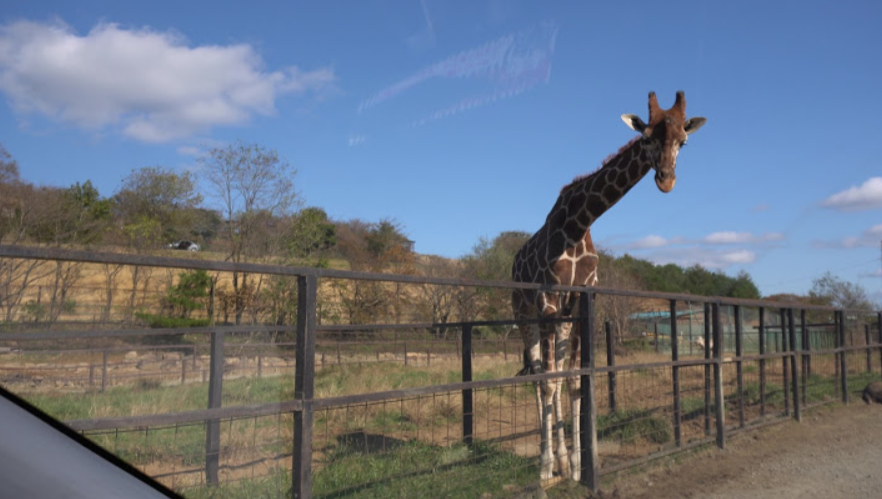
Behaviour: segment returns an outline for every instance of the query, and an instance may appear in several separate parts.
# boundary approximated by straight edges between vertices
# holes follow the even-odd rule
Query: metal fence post
[[[222,404],[223,367],[224,357],[223,352],[224,336],[222,332],[211,332],[209,370],[208,409],[220,408]],[[220,421],[216,419],[209,419],[206,426],[206,481],[212,485],[216,485],[220,482],[218,477],[220,450]]]
[[[580,434],[573,438],[580,438],[582,470],[580,476],[580,481],[595,494],[599,491],[600,482],[599,463],[597,443],[597,421],[595,391],[595,374],[594,370],[595,362],[594,342],[595,332],[595,294],[590,292],[581,292],[579,300],[580,338],[580,369],[590,369],[590,373],[580,375]]]
[[[745,428],[745,411],[743,381],[743,362],[741,358],[743,354],[743,334],[741,310],[740,305],[734,305],[733,309],[734,317],[735,346],[737,360],[736,367],[738,406],[739,428]]]
[[[878,312],[877,315],[878,338],[878,342],[882,345],[882,312]],[[880,367],[882,367],[882,348],[880,348]]]
[[[838,318],[837,323],[838,341],[840,350],[840,366],[841,380],[842,402],[847,405],[849,401],[848,386],[848,379],[847,356],[845,348],[847,346],[845,342],[845,315],[844,311],[837,311]]]
[[[102,366],[101,389],[101,393],[105,392],[107,384],[107,374],[108,354],[107,350],[102,350]]]
[[[473,388],[462,389],[462,404],[463,408],[462,421],[463,443],[470,446],[473,442],[474,432]],[[472,377],[472,324],[464,324],[462,327],[462,355],[461,353],[462,379],[463,382],[469,382],[473,381]]]
[[[704,367],[704,419],[705,435],[710,435],[711,393],[711,365],[705,362]],[[711,357],[711,325],[712,321],[711,306],[709,302],[704,302],[704,359],[709,360]]]
[[[790,362],[790,366],[792,381],[792,387],[793,409],[794,417],[799,423],[801,420],[800,393],[800,388],[798,362],[798,357],[799,349],[796,340],[796,330],[794,320],[793,308],[789,308],[787,313],[789,324],[789,341],[791,353]]]
[[[298,276],[298,303],[295,374],[295,399],[300,400],[302,404],[301,409],[294,412],[294,440],[292,482],[292,498],[297,499],[307,499],[311,497],[312,489],[312,436],[314,412],[313,407],[315,371],[315,364],[317,292],[317,279],[315,275]]]
[[[677,447],[682,446],[681,423],[681,411],[679,366],[672,366],[673,404],[673,420],[675,443]],[[679,361],[679,352],[677,324],[677,311],[676,300],[671,299],[670,302],[670,326],[671,348],[671,357],[674,362]]]
[[[724,339],[720,322],[720,303],[713,303],[713,327],[714,345],[713,349],[714,359],[713,367],[714,373],[714,388],[716,423],[716,440],[717,446],[721,449],[725,449],[726,444],[725,425],[725,405],[723,389],[722,359],[724,347],[723,343]]]
[[[870,324],[865,324],[865,335],[866,355],[866,369],[867,373],[872,373],[872,350],[869,346],[871,343]]]
[[[615,341],[610,321],[605,321],[605,331],[607,350],[607,365],[611,367],[615,366]],[[617,408],[616,394],[617,388],[616,372],[608,372],[608,403],[610,412],[615,412]]]
[[[762,357],[759,361],[760,393],[760,415],[765,417],[766,413],[765,395],[766,389],[766,360]],[[759,315],[758,321],[759,335],[759,354],[763,356],[766,352],[766,340],[765,317],[765,307],[760,307],[758,311]]]
[[[791,416],[791,408],[790,391],[791,385],[789,364],[787,356],[781,356],[782,365],[783,385],[783,390],[785,410],[785,416]],[[782,308],[779,311],[781,338],[780,346],[783,347],[777,352],[788,352],[787,318],[786,309]]]
[[[808,404],[807,393],[807,387],[811,370],[811,342],[806,319],[806,310],[802,309],[800,312],[802,343],[801,369],[802,373],[802,398],[804,406]]]

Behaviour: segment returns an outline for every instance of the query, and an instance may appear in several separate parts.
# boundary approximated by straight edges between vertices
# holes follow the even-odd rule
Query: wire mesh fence
[[[587,354],[564,372],[514,377],[523,366],[523,342],[512,319],[489,318],[478,309],[463,309],[442,321],[432,305],[454,297],[475,299],[477,289],[506,293],[517,284],[473,282],[311,269],[0,247],[0,258],[14,257],[43,278],[11,283],[21,292],[15,300],[4,298],[5,321],[0,325],[0,383],[187,497],[509,497],[540,482],[541,435],[537,383],[561,383],[560,425],[547,443],[556,449],[555,479],[571,473],[566,462],[576,463],[582,483],[596,490],[599,477],[677,451],[711,443],[724,447],[727,433],[799,416],[802,409],[856,398],[867,383],[882,376],[882,332],[879,314],[788,304],[664,294],[579,289],[595,315],[572,317]],[[182,289],[183,276],[205,270],[210,280],[201,307],[183,308],[172,291]],[[378,316],[363,299],[383,292],[398,302]],[[58,268],[80,272],[80,282],[58,283]],[[623,305],[623,298],[639,303],[639,313]]]

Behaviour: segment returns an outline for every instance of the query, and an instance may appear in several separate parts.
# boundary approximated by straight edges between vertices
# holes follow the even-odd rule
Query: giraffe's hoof
[[[575,481],[580,481],[581,471],[581,464],[574,459],[570,464],[570,477]]]
[[[568,456],[564,455],[557,458],[558,464],[559,475],[565,478],[571,475],[571,471]]]
[[[547,481],[553,479],[553,462],[550,458],[548,459],[540,459],[540,479],[543,481]]]

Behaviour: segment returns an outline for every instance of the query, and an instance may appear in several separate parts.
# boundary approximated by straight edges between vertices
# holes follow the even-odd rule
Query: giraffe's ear
[[[705,124],[707,120],[702,117],[694,117],[686,121],[684,127],[684,131],[688,134],[694,133],[696,131],[700,128]]]
[[[643,133],[647,126],[637,115],[631,114],[622,114],[621,118],[630,128],[638,132]]]

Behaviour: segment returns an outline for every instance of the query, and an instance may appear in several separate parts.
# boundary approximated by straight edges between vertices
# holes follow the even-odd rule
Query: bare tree
[[[601,322],[610,321],[613,325],[618,343],[621,344],[623,335],[630,330],[631,317],[642,310],[640,300],[630,296],[604,295],[598,301],[599,318]],[[613,256],[601,250],[599,254],[600,260],[598,264],[598,284],[603,287],[627,290],[642,290],[641,282],[623,266],[619,264]]]
[[[423,319],[438,326],[431,332],[441,338],[447,334],[447,328],[443,325],[456,319],[461,310],[463,294],[470,291],[459,286],[425,284],[420,287],[419,300],[415,306]],[[448,277],[459,276],[463,270],[460,262],[439,257],[429,257],[423,266],[423,274],[429,277]]]
[[[296,170],[275,151],[256,144],[244,144],[239,142],[223,148],[212,149],[200,162],[200,175],[209,191],[207,196],[218,202],[225,218],[228,249],[227,259],[236,262],[246,262],[268,257],[278,251],[283,240],[282,235],[285,231],[278,227],[296,205],[298,198],[293,182]],[[238,296],[240,287],[248,287],[248,274],[233,272],[233,294]],[[235,311],[236,323],[240,323],[243,310],[238,304]]]
[[[865,288],[861,285],[843,280],[827,271],[823,276],[814,280],[809,295],[810,300],[815,303],[852,310],[871,310],[875,308],[869,297]]]
[[[108,322],[111,318],[113,303],[117,286],[119,273],[126,267],[120,264],[106,264],[101,264],[102,273],[104,277],[105,290],[105,301],[101,318],[101,322]]]

